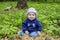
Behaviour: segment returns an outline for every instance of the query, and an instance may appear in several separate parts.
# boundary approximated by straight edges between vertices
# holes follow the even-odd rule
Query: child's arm
[[[37,32],[40,36],[41,33],[40,33],[42,29],[42,26],[40,22],[38,20],[37,25]]]
[[[25,20],[22,24],[22,31],[25,33],[27,30],[26,22]]]
[[[42,26],[40,22],[38,20],[37,25],[37,30],[41,32],[42,30]]]
[[[29,34],[28,30],[27,29],[26,22],[25,20],[22,24],[22,29],[24,33]]]

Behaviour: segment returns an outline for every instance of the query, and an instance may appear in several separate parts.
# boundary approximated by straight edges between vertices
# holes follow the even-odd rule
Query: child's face
[[[35,13],[31,12],[27,14],[28,19],[33,20],[35,19],[36,15]]]

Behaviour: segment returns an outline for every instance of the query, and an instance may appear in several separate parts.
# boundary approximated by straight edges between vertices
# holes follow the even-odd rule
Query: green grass
[[[17,32],[18,28],[21,28],[22,23],[26,19],[26,15],[25,15],[28,8],[25,9],[18,10],[15,8],[16,7],[17,2],[0,2],[0,34],[1,36],[0,37],[1,37],[7,34],[8,37],[12,37],[12,36],[15,36],[13,34],[16,34],[16,32]],[[49,34],[54,34],[56,37],[60,37],[60,36],[57,35],[60,35],[60,29],[59,26],[57,25],[57,23],[60,23],[60,21],[59,22],[57,22],[57,19],[59,19],[60,20],[60,3],[42,3],[42,2],[28,2],[28,7],[30,8],[30,7],[34,7],[37,10],[37,13],[38,15],[37,15],[37,19],[42,22],[41,23],[43,27],[43,31]],[[9,11],[4,11],[4,9],[12,4],[13,5],[13,9]],[[55,22],[54,24],[53,22]],[[7,27],[5,28],[5,27]],[[7,29],[5,30],[5,29]],[[8,29],[10,29],[8,30]],[[56,24],[56,25],[55,25]],[[57,26],[58,26],[58,27]],[[10,30],[10,31],[9,30]],[[55,30],[55,31],[54,31]],[[3,32],[2,32],[3,31]]]

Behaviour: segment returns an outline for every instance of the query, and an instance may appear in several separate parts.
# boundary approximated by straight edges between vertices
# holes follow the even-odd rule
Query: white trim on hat
[[[36,8],[30,8],[28,9],[26,14],[28,14],[30,12],[34,12],[36,15],[37,13],[35,9]]]

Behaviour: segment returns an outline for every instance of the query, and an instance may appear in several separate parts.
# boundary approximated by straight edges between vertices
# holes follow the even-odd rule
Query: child
[[[42,29],[42,27],[40,23],[36,18],[37,13],[35,9],[33,8],[29,8],[26,14],[27,16],[26,20],[22,23],[22,32],[20,32],[20,35],[24,35],[27,34],[33,37],[38,36],[39,36]]]

